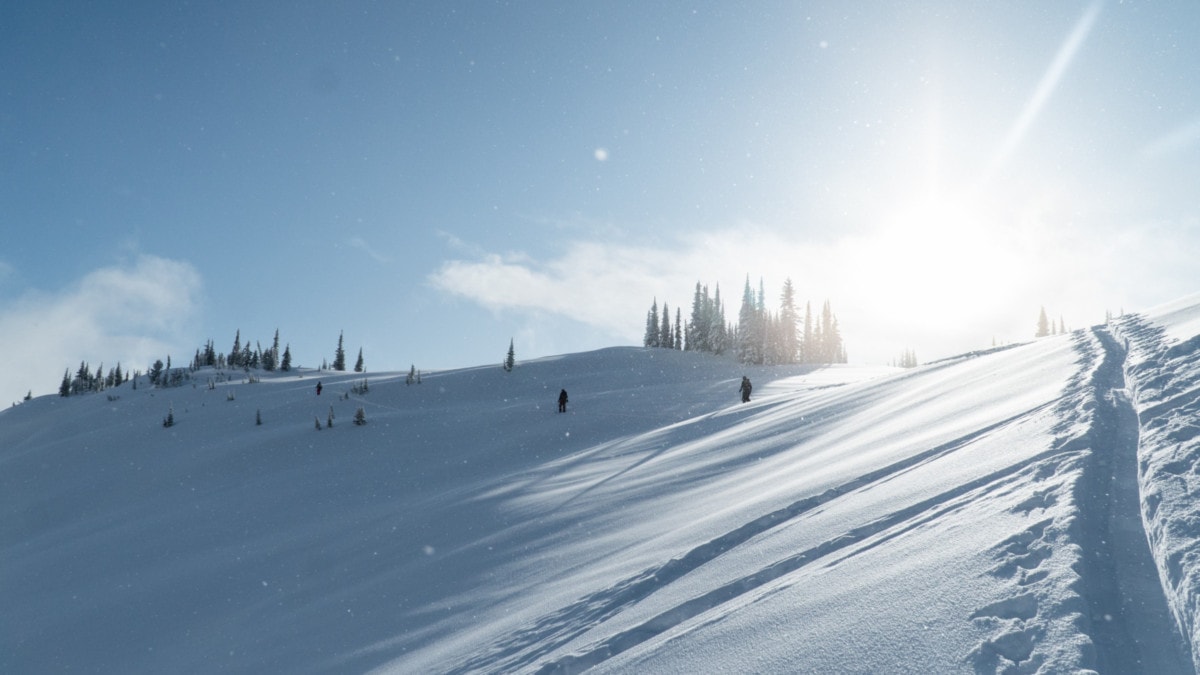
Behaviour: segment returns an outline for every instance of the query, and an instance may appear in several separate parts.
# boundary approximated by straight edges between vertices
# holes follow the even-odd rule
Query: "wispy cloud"
[[[355,236],[348,240],[348,245],[364,252],[375,261],[381,263],[387,263],[392,262],[390,258],[378,252],[361,237]]]
[[[1046,305],[1075,327],[1101,322],[1105,309],[1134,308],[1131,290],[1146,289],[1139,301],[1160,302],[1191,291],[1183,288],[1162,288],[1147,282],[1164,269],[1185,273],[1187,264],[1169,252],[1174,249],[1189,250],[1168,227],[1159,238],[1116,248],[1086,226],[1054,228],[1036,217],[1030,223],[956,238],[957,226],[949,222],[939,238],[912,239],[916,233],[905,231],[856,235],[818,244],[745,223],[722,230],[699,233],[660,247],[587,240],[567,244],[561,255],[538,260],[522,254],[494,254],[449,260],[428,278],[432,286],[495,312],[531,316],[560,315],[632,344],[641,343],[645,314],[653,298],[688,317],[696,281],[715,291],[719,283],[727,319],[735,322],[747,273],[755,291],[762,277],[770,309],[776,309],[783,280],[792,278],[800,302],[832,300],[853,359],[883,364],[906,348],[916,348],[923,359],[989,347],[994,339],[1004,342],[1029,339],[1039,306]]]
[[[11,359],[0,395],[16,400],[31,390],[37,395],[54,392],[65,368],[76,368],[81,360],[93,366],[114,367],[119,360],[126,369],[145,369],[152,360],[166,356],[186,338],[185,334],[199,311],[202,282],[199,273],[188,263],[154,256],[140,256],[131,266],[107,267],[93,271],[67,289],[56,292],[32,291],[0,308],[0,351]],[[182,359],[191,354],[176,353]]]

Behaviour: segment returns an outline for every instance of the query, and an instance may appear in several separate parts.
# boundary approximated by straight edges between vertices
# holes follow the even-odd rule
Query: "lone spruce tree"
[[[332,366],[333,370],[338,371],[345,371],[346,367],[345,360],[345,354],[343,346],[343,333],[339,332],[339,336],[338,345],[335,353],[335,357]]]
[[[506,372],[511,372],[515,366],[515,354],[513,341],[510,337],[510,345],[508,349],[506,357],[503,363],[503,367]]]

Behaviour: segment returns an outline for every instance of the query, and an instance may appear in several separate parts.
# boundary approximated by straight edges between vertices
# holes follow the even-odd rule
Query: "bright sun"
[[[981,208],[964,201],[929,199],[904,208],[884,219],[876,231],[858,242],[856,281],[878,297],[881,314],[899,322],[921,321],[925,329],[951,330],[981,316],[1004,300],[1011,285],[1005,281],[1020,271],[1014,242],[1006,240],[1003,228]]]

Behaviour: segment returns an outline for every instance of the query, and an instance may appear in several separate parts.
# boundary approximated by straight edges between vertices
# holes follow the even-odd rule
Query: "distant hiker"
[[[742,403],[749,402],[752,389],[752,385],[747,376],[743,376],[740,388]]]
[[[320,381],[316,384],[316,394],[319,396],[321,393],[322,389],[322,385]]]
[[[568,400],[568,395],[565,389],[562,389],[558,397],[558,412],[565,413]]]

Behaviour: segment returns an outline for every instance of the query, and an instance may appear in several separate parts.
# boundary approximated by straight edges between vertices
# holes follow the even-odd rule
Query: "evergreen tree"
[[[677,306],[674,330],[674,336],[673,349],[678,351],[683,349],[683,329],[681,319],[681,311]]]
[[[736,355],[739,362],[749,364],[757,364],[762,363],[762,354],[761,350],[764,339],[762,332],[758,304],[749,282],[748,274],[744,286],[742,303],[738,318],[738,333],[736,347]]]
[[[354,372],[359,373],[363,372],[364,368],[364,364],[362,348],[360,346],[360,350],[354,367]]]
[[[691,317],[687,334],[688,340],[685,348],[690,351],[709,352],[708,325],[708,319],[706,312],[707,288],[702,288],[701,283],[697,281],[695,287]]]
[[[62,397],[67,397],[71,395],[72,391],[69,368],[64,371],[64,376],[59,388],[59,395]]]
[[[1050,335],[1050,324],[1046,314],[1044,306],[1043,306],[1040,311],[1035,334],[1036,338],[1044,337]]]
[[[510,345],[505,359],[503,365],[504,370],[507,372],[511,372],[515,366],[515,353],[513,340],[510,338]]]
[[[707,343],[709,352],[715,354],[723,353],[729,346],[725,329],[719,292],[719,285],[714,285],[714,297],[708,298],[707,287],[705,291],[705,307],[706,323],[708,328]]]
[[[800,346],[800,363],[813,363],[814,339],[815,341],[814,328],[811,306],[811,302],[806,301],[806,311]]]
[[[163,373],[164,367],[163,362],[159,358],[153,364],[148,374],[151,384],[158,385]]]
[[[660,345],[659,324],[659,315],[656,298],[655,298],[650,309],[647,314],[645,326],[644,339],[644,347],[656,347]]]
[[[279,367],[280,357],[279,342],[280,342],[278,329],[277,328],[274,334],[273,343],[270,352],[270,367],[265,369],[271,371],[272,371]]]
[[[285,347],[280,365],[280,369],[285,372],[291,371],[291,363],[292,359],[290,351],[290,344]]]
[[[661,324],[659,332],[659,337],[658,346],[664,348],[673,348],[673,338],[668,304],[664,301],[661,317]]]
[[[339,336],[338,343],[333,364],[333,370],[338,371],[345,371],[346,367],[345,362],[345,355],[343,347],[343,333],[339,332]]]
[[[232,348],[229,353],[228,360],[228,364],[230,368],[235,368],[241,366],[242,347],[240,339],[240,329],[238,329],[235,336],[235,340]]]
[[[797,328],[798,315],[795,305],[795,294],[791,279],[787,278],[785,282],[781,294],[781,305],[779,317],[779,339],[780,351],[779,355],[781,363],[797,363],[799,351]]]
[[[410,370],[406,378],[406,385],[411,385],[415,383],[417,379],[417,372],[415,368],[415,364],[410,366]]]

